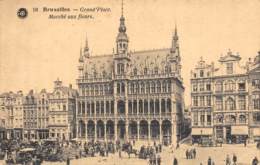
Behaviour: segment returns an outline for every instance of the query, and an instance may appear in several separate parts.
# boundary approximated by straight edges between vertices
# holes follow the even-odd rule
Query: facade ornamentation
[[[81,139],[92,140],[118,140],[122,139],[133,140],[156,140],[167,143],[176,143],[181,137],[180,128],[182,123],[183,115],[184,100],[183,96],[184,90],[181,74],[181,59],[179,49],[177,29],[176,27],[172,42],[172,46],[168,49],[163,49],[140,51],[133,52],[129,50],[129,38],[126,32],[125,18],[122,12],[116,42],[116,51],[111,54],[100,56],[92,56],[89,52],[87,38],[84,50],[80,52],[78,71],[79,75],[77,82],[79,93],[77,100],[77,110],[76,114],[77,126],[77,137]]]
[[[208,64],[201,58],[194,70],[191,71],[191,95],[192,101],[191,105],[192,119],[192,136],[194,141],[197,141],[202,138],[223,139],[228,143],[235,143],[242,142],[248,138],[252,140],[260,138],[260,123],[260,108],[259,104],[260,100],[259,93],[259,85],[260,70],[259,66],[260,64],[258,59],[260,54],[255,58],[254,62],[250,61],[244,66],[241,66],[240,62],[241,58],[239,55],[235,55],[230,51],[228,51],[227,55],[219,57],[219,67],[215,67],[214,63]]]

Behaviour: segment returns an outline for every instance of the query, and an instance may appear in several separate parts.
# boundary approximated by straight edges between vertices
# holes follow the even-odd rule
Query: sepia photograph
[[[260,0],[110,0],[79,0],[75,1],[65,0],[56,1],[48,0],[0,0],[0,77],[0,165],[150,165],[260,165]]]

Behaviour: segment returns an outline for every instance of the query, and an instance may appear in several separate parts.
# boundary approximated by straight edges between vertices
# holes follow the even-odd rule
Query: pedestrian
[[[187,148],[186,153],[186,159],[189,159],[189,152]]]
[[[248,146],[247,145],[247,141],[245,139],[244,141],[244,147]]]
[[[231,165],[231,161],[229,155],[227,153],[226,160],[226,165]]]
[[[234,154],[233,155],[233,164],[236,165],[237,160],[237,156]]]
[[[177,161],[176,157],[174,157],[173,164],[174,165],[178,165],[178,159]]]
[[[258,165],[259,161],[258,161],[257,157],[255,157],[252,162],[252,165]]]
[[[121,158],[121,149],[119,149],[119,158]]]
[[[177,142],[176,149],[178,149],[180,147],[179,142]]]
[[[159,154],[158,153],[157,160],[157,165],[160,165],[161,163],[161,158]]]
[[[208,159],[208,165],[212,165],[212,161],[210,156]]]
[[[109,153],[108,149],[106,149],[106,155],[108,158]]]
[[[70,165],[70,158],[68,156],[66,163],[66,165]]]
[[[196,160],[196,149],[194,147],[193,151],[193,155]]]

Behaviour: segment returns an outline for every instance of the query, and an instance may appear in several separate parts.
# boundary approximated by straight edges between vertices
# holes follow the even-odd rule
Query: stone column
[[[150,99],[147,99],[148,107],[148,115],[152,114],[150,112]]]
[[[161,98],[159,98],[159,110],[160,120],[162,115],[161,112]]]
[[[87,142],[88,140],[88,132],[87,125],[87,121],[86,119],[85,126],[85,136]]]
[[[224,125],[223,130],[223,137],[225,143],[226,141],[226,127]]]
[[[139,140],[139,121],[137,121],[137,140]]]
[[[148,119],[148,142],[150,142],[151,138],[151,134],[150,121]]]
[[[137,109],[137,116],[139,113],[139,101],[140,100],[136,99],[137,104],[136,109],[137,107],[136,111]]]
[[[96,108],[96,101],[94,101],[94,113],[95,119],[97,115]]]
[[[160,143],[164,142],[163,141],[163,134],[162,125],[162,121],[161,120],[159,121],[160,125]]]
[[[106,123],[104,123],[104,140],[107,141],[107,136],[106,131],[107,133]]]
[[[125,115],[128,115],[128,100],[126,98],[125,103]]]
[[[114,139],[116,142],[118,138],[117,131],[117,120],[115,120],[114,127]]]
[[[98,132],[97,127],[97,121],[94,121],[95,127],[94,142],[95,141],[97,141],[97,130]]]
[[[129,130],[128,124],[129,126],[128,120],[126,120],[125,125],[126,135],[125,133],[126,141],[130,140],[129,139],[129,132],[128,128]]]
[[[175,144],[177,144],[177,131],[178,125],[177,127],[177,122],[172,122],[171,129],[172,127],[171,138],[172,144],[174,144],[176,146]]]

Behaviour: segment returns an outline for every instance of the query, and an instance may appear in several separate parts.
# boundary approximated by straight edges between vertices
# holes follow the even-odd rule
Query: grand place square
[[[189,76],[183,73],[183,68],[189,63],[183,62],[186,50],[178,24],[166,27],[173,30],[172,35],[161,41],[166,48],[154,48],[139,50],[130,49],[130,44],[136,41],[129,39],[134,30],[128,27],[140,26],[138,32],[146,30],[143,23],[132,25],[134,19],[128,15],[127,9],[122,0],[117,28],[112,51],[101,55],[93,53],[89,36],[84,32],[84,46],[78,46],[78,52],[73,60],[77,62],[76,71],[75,87],[71,84],[65,85],[61,76],[53,81],[52,89],[30,90],[26,92],[19,89],[15,92],[11,91],[0,93],[0,164],[53,165],[76,165],[80,164],[103,165],[139,164],[144,165],[179,165],[258,165],[260,157],[260,46],[254,54],[248,55],[248,59],[230,49],[209,61],[199,54],[195,55],[197,61],[190,60],[192,64]],[[85,7],[84,13],[95,12],[98,8]],[[71,8],[56,8],[63,11],[70,12]],[[104,8],[100,6],[100,10],[114,11],[109,8]],[[91,36],[101,37],[102,34],[91,34]],[[55,12],[55,8],[45,8],[50,11]],[[154,41],[144,38],[149,43]]]

